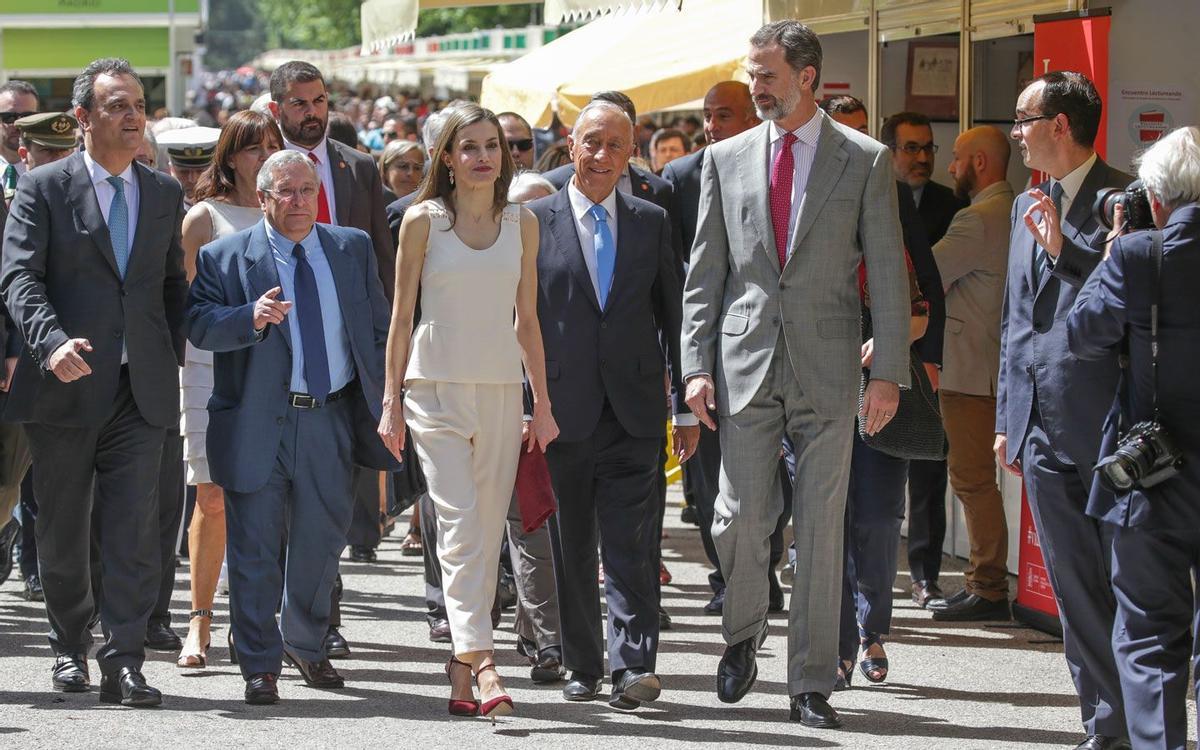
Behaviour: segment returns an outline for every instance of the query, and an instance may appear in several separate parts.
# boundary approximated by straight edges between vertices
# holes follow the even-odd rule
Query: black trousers
[[[379,486],[379,471],[355,466],[353,474],[354,488],[354,510],[350,528],[347,534],[347,543],[352,546],[360,546],[374,548],[378,547],[382,537],[380,519]]]
[[[26,474],[21,484],[17,513],[21,528],[19,564],[20,573],[23,578],[27,578],[38,573],[37,550],[35,527],[37,512],[37,504],[33,489],[33,472],[31,468]],[[0,519],[1,523],[8,519]]]
[[[88,625],[95,605],[91,583],[90,544],[93,534],[93,506],[104,594],[99,604],[104,641],[96,656],[103,674],[112,674],[125,667],[141,669],[147,624],[158,596],[161,565],[158,517],[158,479],[166,429],[148,424],[139,412],[131,392],[127,368],[122,368],[118,391],[106,423],[97,426],[69,427],[32,423],[26,425],[34,465],[42,468],[34,473],[34,489],[39,505],[36,527],[39,563],[50,627],[50,643],[56,653],[87,653],[93,641]]]
[[[945,461],[911,460],[909,464],[908,473],[909,504],[907,552],[911,577],[914,581],[921,580],[937,581],[940,574],[943,546],[947,528],[945,500],[948,482],[947,466]]]
[[[183,438],[176,429],[168,430],[163,446],[158,483],[158,512],[159,546],[161,565],[161,575],[156,604],[149,622],[170,625],[170,603],[174,589],[180,525],[183,517],[185,492],[183,455]]]
[[[555,569],[559,599],[564,665],[569,669],[597,677],[604,675],[605,634],[597,589],[598,564],[597,546],[604,564],[609,666],[615,680],[624,669],[636,667],[654,671],[659,634],[658,617],[659,594],[658,573],[659,545],[654,535],[659,532],[659,463],[662,450],[662,438],[638,438],[627,434],[607,402],[592,437],[575,442],[556,441],[549,446],[546,457],[559,507],[558,516],[561,545],[555,549]]]

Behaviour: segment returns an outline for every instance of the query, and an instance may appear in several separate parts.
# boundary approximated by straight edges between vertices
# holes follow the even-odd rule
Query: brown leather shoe
[[[308,686],[323,689],[339,689],[344,687],[344,680],[327,658],[315,662],[303,659],[285,647],[283,653],[284,662],[297,668]]]
[[[945,597],[937,581],[925,580],[912,581],[911,588],[913,601],[921,608],[926,608],[930,601],[936,599],[944,599]]]

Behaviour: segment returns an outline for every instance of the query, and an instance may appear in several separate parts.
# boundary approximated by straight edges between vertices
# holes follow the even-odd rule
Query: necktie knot
[[[1064,192],[1061,182],[1056,181],[1051,185],[1050,197],[1056,209],[1061,212]]]
[[[589,209],[589,213],[596,223],[607,221],[608,213],[602,204],[595,204]]]
[[[320,159],[315,152],[308,152],[308,156],[314,163],[318,165],[321,163]]]
[[[783,135],[783,147],[789,149],[799,140],[797,136],[793,133],[789,131]]]
[[[292,254],[294,258],[301,259],[305,258],[305,252],[304,248],[302,244],[296,243],[293,248]]]
[[[124,193],[124,182],[122,178],[118,176],[110,176],[105,179],[118,193]]]

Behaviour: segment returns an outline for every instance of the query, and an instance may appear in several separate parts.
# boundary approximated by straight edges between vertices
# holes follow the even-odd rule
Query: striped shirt
[[[792,146],[794,165],[794,173],[788,230],[788,250],[789,258],[793,248],[795,233],[809,175],[816,152],[822,124],[821,111],[818,109],[810,120],[792,132],[798,139]],[[770,131],[770,162],[766,167],[769,174],[782,146],[782,141],[785,131],[772,121]]]

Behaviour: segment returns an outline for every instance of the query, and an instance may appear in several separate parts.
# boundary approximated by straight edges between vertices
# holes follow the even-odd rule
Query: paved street
[[[935,625],[898,587],[889,653],[892,674],[887,684],[869,687],[858,673],[854,688],[833,697],[846,725],[842,731],[812,731],[788,722],[784,649],[785,615],[772,616],[771,634],[760,656],[760,676],[754,691],[737,707],[720,704],[714,694],[714,673],[722,648],[718,619],[701,613],[708,596],[698,532],[678,524],[678,489],[674,489],[664,549],[676,581],[663,592],[676,626],[664,635],[658,664],[665,688],[662,700],[633,714],[621,714],[604,703],[567,704],[555,686],[533,686],[514,648],[509,612],[497,637],[500,667],[517,705],[517,714],[493,726],[483,719],[457,719],[446,715],[445,646],[429,643],[422,613],[421,558],[401,558],[398,534],[384,540],[377,565],[343,563],[346,591],[344,632],[354,647],[353,658],[336,663],[348,682],[345,691],[320,692],[307,688],[294,670],[286,669],[280,684],[283,701],[275,707],[251,707],[241,703],[242,679],[226,659],[227,601],[220,598],[208,671],[184,675],[173,666],[173,655],[153,654],[143,671],[167,695],[162,709],[141,711],[98,705],[96,693],[65,696],[51,692],[43,606],[24,602],[14,578],[0,590],[0,747],[264,747],[468,747],[609,748],[634,741],[638,747],[756,746],[763,747],[968,749],[1073,747],[1080,738],[1079,717],[1059,643],[1038,632],[1018,626]],[[188,608],[186,567],[180,569],[174,608],[181,621]],[[958,588],[962,577],[951,569],[943,579],[949,591]]]

